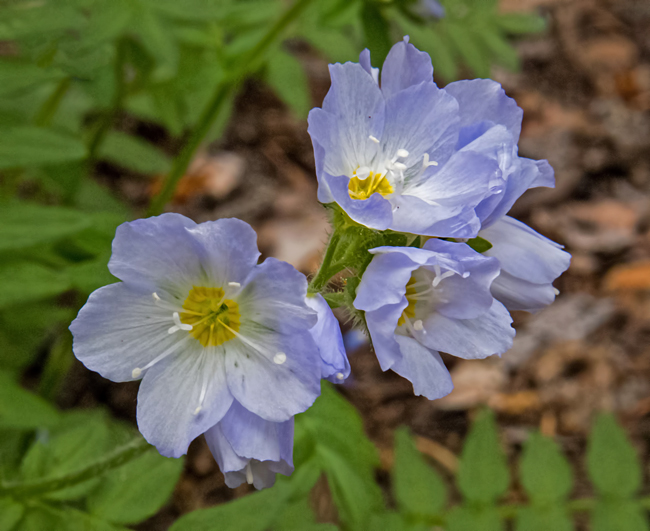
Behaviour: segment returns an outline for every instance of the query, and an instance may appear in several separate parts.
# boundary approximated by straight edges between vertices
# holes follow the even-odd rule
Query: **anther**
[[[274,363],[281,365],[285,363],[287,358],[286,354],[282,352],[278,352],[273,358]]]
[[[132,372],[132,378],[138,378],[141,376],[142,372],[143,371],[139,368],[135,368]]]
[[[157,302],[162,301],[156,292],[153,292],[152,294],[153,300]]]
[[[404,171],[408,168],[407,167],[405,164],[398,162],[396,162],[392,164],[392,166],[393,168],[399,171]]]
[[[180,320],[179,313],[174,311],[173,316],[174,325],[168,329],[168,334],[172,334],[179,330],[191,331],[194,327],[191,325],[182,323]]]
[[[379,139],[378,139],[375,137],[371,135],[370,134],[369,138],[371,141],[377,144],[381,143],[380,142]]]
[[[413,324],[413,326],[414,330],[418,331],[422,331],[423,329],[423,324],[422,320],[416,320]]]
[[[429,160],[429,154],[425,153],[423,157],[423,161],[422,165],[423,169],[425,169],[431,166],[438,166],[438,162]]]
[[[237,288],[241,287],[241,284],[238,282],[228,282],[228,286],[232,287]]]
[[[561,293],[560,292],[557,288],[553,287],[554,294],[557,296]]]
[[[344,374],[340,372],[336,374],[336,378],[339,380],[344,380],[345,378]]]
[[[397,157],[401,158],[405,158],[409,156],[409,152],[407,150],[403,149],[398,149],[397,154],[396,152]]]
[[[202,406],[198,406],[194,411],[193,414],[194,416],[198,415],[201,411],[202,410]]]

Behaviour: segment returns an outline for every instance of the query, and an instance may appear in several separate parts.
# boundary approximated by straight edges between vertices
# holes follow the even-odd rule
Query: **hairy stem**
[[[309,285],[308,291],[312,293],[319,292],[326,286],[331,277],[344,268],[332,263],[341,237],[339,232],[335,230],[331,236],[322,262],[317,273],[312,279]]]
[[[39,496],[73,486],[103,474],[113,469],[121,466],[135,459],[152,448],[143,438],[139,437],[122,446],[98,461],[80,470],[57,477],[28,482],[8,484],[0,483],[0,497],[9,496],[15,498],[27,498]]]
[[[265,51],[312,0],[297,0],[269,30],[255,46],[242,58],[236,62],[238,66],[217,85],[213,96],[202,113],[198,124],[174,161],[171,171],[167,176],[159,193],[153,200],[147,212],[148,216],[159,215],[163,210],[165,205],[173,196],[174,191],[178,183],[185,173],[195,153],[220,113],[229,96],[243,81],[245,76],[262,56]]]

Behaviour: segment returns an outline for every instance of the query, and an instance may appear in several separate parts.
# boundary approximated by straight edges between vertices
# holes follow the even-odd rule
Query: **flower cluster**
[[[164,456],[183,456],[191,441],[203,433],[231,488],[245,481],[261,488],[273,485],[276,473],[291,474],[294,416],[307,410],[319,394],[322,378],[339,384],[351,374],[339,326],[328,304],[344,305],[366,326],[382,369],[391,369],[412,381],[415,393],[433,399],[449,394],[453,386],[439,352],[471,359],[506,353],[515,337],[509,310],[538,310],[556,298],[552,282],[568,267],[570,256],[557,245],[506,214],[519,196],[530,187],[553,185],[553,172],[547,162],[519,158],[517,148],[523,111],[491,80],[459,81],[441,89],[433,83],[431,59],[404,40],[393,47],[382,68],[381,81],[366,49],[359,62],[331,65],[332,86],[321,107],[310,111],[308,128],[314,145],[319,199],[335,213],[332,238],[319,273],[311,282],[290,265],[271,258],[260,263],[254,230],[241,220],[227,219],[197,224],[181,215],[169,214],[123,224],[117,229],[109,269],[121,282],[94,291],[71,326],[75,355],[89,368],[116,382],[142,379],[138,395],[137,418],[140,431]],[[345,270],[350,275],[342,293],[322,292],[333,275]]]
[[[354,308],[363,315],[382,370],[392,369],[412,382],[416,393],[432,399],[446,395],[453,388],[450,378],[438,351],[470,359],[505,353],[510,348],[514,335],[508,310],[536,311],[554,300],[556,293],[552,283],[569,265],[570,256],[557,245],[506,214],[517,199],[529,188],[554,185],[554,173],[548,163],[519,157],[517,148],[523,112],[495,81],[487,80],[458,81],[440,90],[433,81],[430,57],[412,46],[406,38],[392,48],[380,72],[371,66],[368,50],[361,53],[360,62],[330,65],[332,85],[321,108],[310,111],[309,130],[315,150],[320,200],[344,211],[351,221],[377,231],[391,231],[417,235],[409,247],[382,246],[368,250],[375,256],[363,273],[355,295]]]

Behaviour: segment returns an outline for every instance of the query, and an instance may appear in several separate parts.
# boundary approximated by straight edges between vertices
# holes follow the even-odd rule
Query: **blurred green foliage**
[[[162,175],[182,175],[199,144],[217,139],[225,129],[241,80],[253,76],[267,83],[299,118],[305,118],[312,102],[300,51],[304,43],[329,61],[355,60],[366,45],[371,49],[374,66],[379,66],[392,44],[407,34],[415,45],[430,53],[437,73],[447,82],[463,75],[488,76],[493,63],[516,69],[520,64],[509,37],[544,30],[544,20],[534,13],[501,14],[496,0],[442,0],[447,16],[437,20],[415,0],[149,0],[13,0],[0,2],[0,481],[0,531],[115,530],[147,520],[167,502],[182,470],[183,461],[166,459],[142,445],[133,428],[111,418],[104,410],[60,411],[53,405],[73,359],[68,325],[91,291],[114,281],[107,269],[115,227],[133,216],[128,206],[99,178],[104,162],[143,180]],[[317,481],[326,482],[343,529],[419,530],[437,525],[449,530],[504,529],[504,520],[513,520],[517,530],[572,529],[572,512],[591,511],[595,530],[647,530],[643,508],[636,496],[641,481],[636,453],[610,416],[598,419],[589,448],[588,469],[597,493],[596,499],[570,500],[572,471],[553,441],[531,434],[520,463],[520,480],[530,502],[524,505],[499,504],[512,482],[493,419],[487,412],[478,418],[466,442],[455,483],[462,502],[449,509],[451,482],[429,466],[406,431],[397,431],[391,500],[386,498],[375,477],[379,453],[364,434],[359,413],[326,383],[316,405],[296,420],[295,473],[291,478],[279,478],[276,487],[221,506],[180,517],[171,529],[309,531],[337,529],[335,525],[318,523],[310,508],[309,495]],[[346,257],[360,276],[367,265],[366,255]],[[32,393],[19,384],[24,373],[31,368]],[[342,297],[353,297],[356,284],[353,277]],[[381,244],[407,244],[386,234]],[[112,456],[117,447],[129,459]],[[359,237],[352,228],[342,239]]]

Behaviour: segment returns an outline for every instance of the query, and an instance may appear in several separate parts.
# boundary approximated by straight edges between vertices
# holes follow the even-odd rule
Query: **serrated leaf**
[[[597,418],[590,437],[587,454],[588,471],[591,479],[600,495],[615,498],[627,498],[635,494],[641,485],[642,475],[640,463],[635,450],[627,438],[624,432],[611,414],[601,414]]]
[[[24,513],[24,506],[15,501],[10,498],[0,498],[0,530],[5,531],[12,531],[21,519]]]
[[[573,531],[574,527],[572,522],[565,509],[561,506],[547,506],[545,507],[524,507],[519,510],[517,517],[515,529],[517,531]]]
[[[91,225],[91,219],[86,215],[75,210],[24,203],[15,203],[4,206],[0,209],[0,252],[4,252],[57,241],[63,238],[84,230]]]
[[[571,469],[566,459],[552,440],[536,433],[531,435],[524,448],[524,452],[520,464],[521,481],[528,495],[535,504],[549,504],[566,498],[572,489],[572,476]]]
[[[477,77],[489,77],[490,71],[490,62],[481,46],[476,42],[476,37],[471,30],[466,24],[449,23],[445,25],[446,32],[449,36],[452,43],[465,64],[470,68]]]
[[[481,237],[477,237],[471,239],[467,241],[467,245],[477,252],[482,253],[486,252],[494,246],[491,243],[485,239]]]
[[[39,432],[39,439],[31,446],[24,459],[21,468],[23,480],[29,481],[54,477],[79,470],[99,459],[108,450],[109,436],[108,427],[102,415],[87,413],[69,414],[54,428],[50,431]],[[101,478],[93,478],[87,481],[71,487],[49,493],[46,497],[56,500],[71,500],[83,497],[98,484]]]
[[[169,531],[214,531],[217,525],[220,531],[265,531],[279,515],[286,502],[287,490],[277,486],[252,494],[231,502],[207,509],[196,510],[176,520]]]
[[[492,54],[496,62],[504,66],[512,71],[518,71],[521,67],[518,53],[514,47],[492,27],[481,27],[477,34],[478,37]]]
[[[168,156],[152,144],[132,135],[116,131],[111,131],[106,137],[101,147],[99,157],[117,165],[123,167],[133,170],[139,173],[150,175],[167,173],[170,169],[171,163]]]
[[[307,78],[300,62],[292,55],[279,49],[268,63],[267,80],[271,86],[282,100],[286,103],[299,118],[305,119],[311,107],[311,100]]]
[[[98,488],[91,493],[87,500],[87,507],[90,514],[107,521],[120,524],[135,524],[155,514],[169,499],[180,476],[184,464],[183,459],[166,458],[155,452],[148,452],[138,458],[112,471],[104,477]]]
[[[453,509],[448,515],[446,531],[504,531],[505,527],[499,516],[496,507],[477,508],[462,506]]]
[[[14,261],[0,265],[0,309],[6,308],[16,304],[21,304],[36,301],[58,295],[70,289],[72,285],[68,275],[38,264],[26,261]]]
[[[485,503],[493,503],[507,491],[509,483],[509,472],[504,454],[499,441],[493,412],[487,410],[480,412],[472,426],[465,442],[459,463],[457,478],[457,485],[466,500]]]
[[[638,502],[625,500],[617,500],[613,501],[602,501],[597,504],[592,516],[592,531],[648,531],[650,528],[645,511]]]
[[[34,429],[54,426],[59,422],[60,416],[57,410],[39,396],[24,389],[6,372],[0,370],[0,429]]]
[[[25,126],[17,127],[0,127],[0,169],[18,168],[28,166],[36,166],[83,159],[86,155],[86,146],[78,138],[50,129]]]
[[[416,515],[438,515],[444,507],[447,497],[445,485],[441,478],[425,460],[417,449],[413,439],[404,427],[395,432],[395,461],[392,475],[393,479],[393,492],[399,508],[401,512]]]

